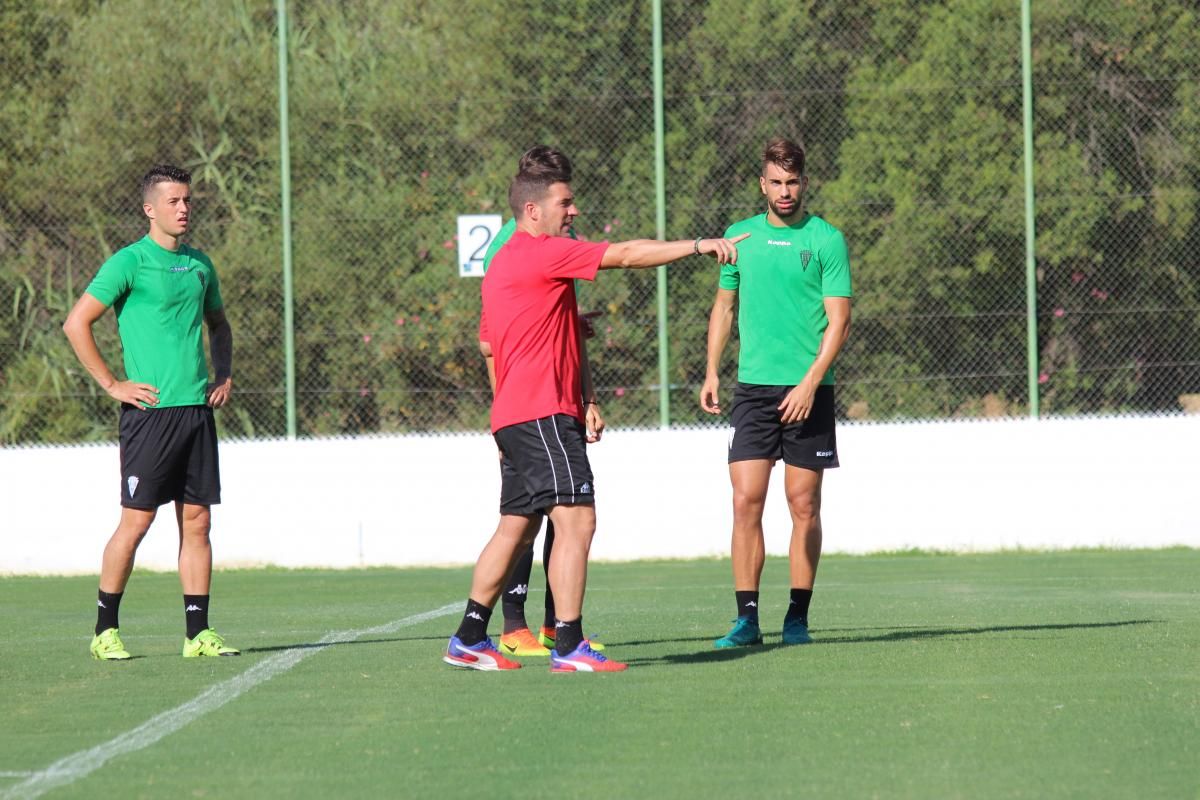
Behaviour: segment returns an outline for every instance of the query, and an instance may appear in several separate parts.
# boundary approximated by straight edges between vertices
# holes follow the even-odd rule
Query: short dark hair
[[[186,184],[191,185],[191,173],[184,169],[173,165],[161,164],[153,167],[146,173],[141,182],[142,195],[144,200],[148,196],[153,187],[160,183],[169,182]]]
[[[805,151],[803,146],[783,137],[775,137],[768,142],[763,152],[763,168],[764,172],[767,165],[772,164],[792,174],[803,175],[805,167]]]
[[[556,183],[565,182],[554,176],[538,175],[521,172],[517,174],[511,181],[508,194],[510,208],[517,221],[523,218],[525,204],[531,202],[537,203],[545,198],[548,193],[550,186]]]
[[[535,177],[553,178],[555,182],[561,182],[570,183],[572,179],[572,166],[570,160],[562,151],[555,148],[543,145],[538,145],[529,149],[521,156],[518,166],[518,175],[525,174]]]

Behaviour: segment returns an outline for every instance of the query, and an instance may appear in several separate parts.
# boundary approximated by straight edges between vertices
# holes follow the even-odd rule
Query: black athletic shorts
[[[207,506],[220,503],[220,485],[216,430],[212,407],[205,405],[172,407],[144,410],[130,404],[122,404],[119,423],[121,474],[121,506],[152,511],[167,502],[176,501]]]
[[[817,470],[839,466],[836,444],[834,402],[834,386],[822,385],[816,389],[812,410],[805,421],[783,425],[778,407],[794,386],[759,385],[738,383],[735,389],[730,421],[728,463],[747,460],[768,459],[773,462],[782,458],[787,465]]]
[[[583,423],[569,415],[558,414],[508,426],[493,434],[501,453],[501,487],[500,514],[533,514],[543,512],[556,505],[594,505],[594,481],[586,450],[586,435]]]

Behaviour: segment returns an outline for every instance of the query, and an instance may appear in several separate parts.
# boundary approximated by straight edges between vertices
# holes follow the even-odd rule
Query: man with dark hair
[[[821,492],[824,469],[838,467],[834,411],[834,362],[849,335],[851,282],[847,248],[841,231],[804,209],[804,195],[808,185],[803,147],[785,139],[772,139],[764,150],[760,189],[768,205],[767,212],[729,226],[726,236],[750,233],[753,239],[741,248],[739,262],[723,266],[708,326],[706,376],[699,398],[703,410],[719,415],[719,362],[730,333],[736,298],[741,348],[729,430],[728,461],[733,493],[732,556],[737,617],[729,633],[713,642],[717,648],[762,644],[758,603],[765,548],[762,518],[771,470],[780,457],[785,463],[785,488],[792,524],[790,555],[791,596],[782,631],[783,644],[809,643],[808,614],[822,543]]]
[[[120,403],[121,518],[103,554],[98,597],[98,617],[90,654],[99,660],[122,660],[130,658],[119,634],[119,606],[140,544],[162,504],[173,501],[179,532],[179,568],[185,612],[186,631],[182,652],[184,657],[240,655],[207,623],[211,575],[210,506],[221,501],[214,409],[226,405],[231,393],[232,333],[225,314],[216,273],[207,255],[180,242],[189,229],[192,201],[189,172],[166,164],[151,169],[142,180],[143,210],[150,223],[147,236],[109,257],[70,312],[63,328],[80,362],[108,394]],[[117,379],[98,350],[92,327],[110,306],[114,307],[124,354],[125,380]],[[209,384],[201,324],[208,326],[215,381]]]
[[[554,644],[555,605],[548,578],[548,571],[555,534],[553,522],[547,517],[542,552],[542,565],[547,574],[543,620],[536,637],[530,629],[525,614],[534,557],[533,543],[517,561],[501,595],[503,630],[499,642],[500,650],[507,655],[526,656],[548,656]],[[539,145],[529,149],[520,157],[517,173],[571,183],[572,167],[567,156],[558,149]],[[582,314],[580,318],[582,338],[580,345],[582,394],[584,401],[589,443],[599,442],[605,426],[594,391],[585,340],[594,336],[589,314]],[[485,253],[483,267],[485,275],[495,255],[516,230],[516,218],[512,217],[501,229]],[[490,381],[494,382],[494,367],[489,343],[480,341],[480,349],[487,363]],[[594,650],[604,650],[603,645],[593,639],[589,641]]]
[[[497,253],[481,284],[482,308],[479,340],[488,344],[493,358],[494,392],[490,426],[501,452],[500,523],[477,561],[464,615],[442,658],[451,665],[480,670],[509,670],[521,667],[498,650],[485,632],[492,610],[513,565],[533,541],[544,513],[554,522],[556,537],[548,574],[556,605],[555,648],[550,655],[552,672],[615,672],[627,667],[594,650],[582,634],[582,610],[589,548],[595,528],[594,485],[586,451],[587,433],[580,378],[579,319],[573,280],[594,280],[600,269],[654,267],[697,254],[712,254],[721,265],[737,259],[736,243],[745,238],[663,242],[651,240],[589,243],[569,238],[571,224],[578,212],[569,182],[520,174],[512,180],[508,198],[518,225],[510,241]]]

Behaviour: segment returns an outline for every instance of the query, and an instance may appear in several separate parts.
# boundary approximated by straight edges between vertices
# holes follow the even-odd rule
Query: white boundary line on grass
[[[96,770],[115,757],[137,751],[152,745],[204,715],[216,710],[251,689],[290,669],[303,660],[331,645],[353,641],[364,636],[393,633],[401,629],[453,613],[463,606],[457,602],[367,629],[332,632],[321,639],[316,646],[295,647],[265,658],[241,674],[213,685],[193,699],[173,709],[161,713],[135,728],[95,747],[66,756],[42,770],[24,774],[30,777],[0,794],[4,798],[35,798],[51,790],[74,782]]]

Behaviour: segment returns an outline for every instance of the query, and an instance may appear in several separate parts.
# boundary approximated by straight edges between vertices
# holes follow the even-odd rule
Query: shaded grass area
[[[526,668],[506,675],[455,671],[439,659],[460,612],[380,632],[379,625],[464,600],[469,570],[227,571],[215,578],[212,623],[246,654],[237,659],[182,660],[182,603],[175,575],[135,573],[122,608],[122,632],[135,660],[105,665],[88,659],[95,577],[0,579],[0,635],[21,657],[0,659],[0,798],[63,757],[107,742],[274,657],[302,648],[308,656],[182,729],[57,788],[50,796],[94,796],[119,776],[122,796],[428,796],[483,792],[496,797],[606,796],[951,797],[1197,797],[1200,786],[1200,550],[1172,550],[951,555],[909,553],[824,559],[813,605],[814,645],[784,648],[778,636],[787,600],[787,562],[768,560],[761,604],[766,643],[761,647],[715,652],[710,641],[726,630],[734,608],[728,561],[671,561],[593,566],[584,628],[632,667],[619,675],[551,675],[544,661],[525,659]],[[528,618],[538,620],[542,594],[532,592]],[[325,645],[330,632],[347,632],[348,641]]]

